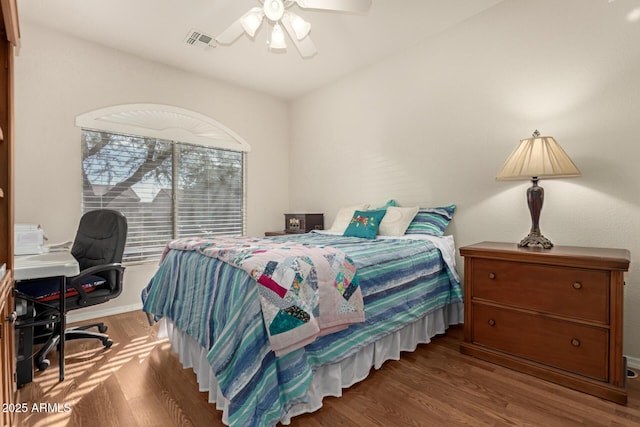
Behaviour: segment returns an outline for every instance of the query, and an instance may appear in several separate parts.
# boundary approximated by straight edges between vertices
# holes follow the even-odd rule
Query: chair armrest
[[[85,305],[87,302],[87,294],[82,285],[83,280],[90,276],[95,275],[98,273],[112,271],[117,271],[118,275],[117,281],[121,281],[125,267],[120,263],[113,263],[109,264],[100,265],[88,268],[82,271],[78,275],[68,279],[67,284],[75,289],[78,293],[80,297],[79,302],[78,300],[79,305]]]

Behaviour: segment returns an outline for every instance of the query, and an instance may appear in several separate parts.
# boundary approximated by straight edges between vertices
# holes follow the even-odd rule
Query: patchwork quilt
[[[259,284],[258,293],[271,348],[278,357],[311,343],[319,336],[342,330],[351,324],[365,321],[363,299],[353,261],[342,251],[333,247],[309,245],[291,242],[275,242],[271,240],[242,237],[219,237],[214,239],[192,238],[177,239],[169,243],[165,249],[163,259],[170,250],[195,251],[209,257],[215,258],[245,271]]]

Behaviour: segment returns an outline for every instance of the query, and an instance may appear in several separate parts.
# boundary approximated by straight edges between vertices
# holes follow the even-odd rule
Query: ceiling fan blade
[[[358,12],[362,13],[367,12],[370,8],[373,0],[294,0],[300,7],[304,8],[330,10],[352,12]]]
[[[286,13],[281,20],[282,25],[283,25],[300,54],[304,58],[309,58],[313,56],[318,52],[314,44],[309,35],[308,35],[300,40],[297,39],[296,34],[292,26],[290,16]]]
[[[217,43],[224,44],[230,44],[232,43],[245,32],[240,18],[236,21],[219,35],[213,38]]]

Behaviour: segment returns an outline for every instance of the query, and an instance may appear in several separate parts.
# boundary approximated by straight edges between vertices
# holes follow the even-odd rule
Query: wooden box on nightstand
[[[324,228],[324,221],[323,214],[285,214],[285,232],[290,233],[304,233],[309,232],[315,229],[320,230]]]
[[[623,355],[623,317],[624,273],[629,269],[630,255],[629,250],[559,246],[549,249],[535,248],[519,248],[516,244],[484,242],[460,248],[460,254],[464,257],[465,319],[465,338],[460,348],[461,352],[511,368],[618,403],[626,403],[626,361]]]
[[[285,227],[283,231],[273,231],[264,233],[267,236],[275,236],[289,234],[307,233],[313,230],[322,230],[324,227],[324,218],[323,214],[308,214],[285,214]]]

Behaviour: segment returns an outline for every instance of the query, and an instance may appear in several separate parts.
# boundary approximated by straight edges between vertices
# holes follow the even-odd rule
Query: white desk
[[[67,251],[61,251],[59,252],[52,252],[34,255],[22,255],[14,257],[14,276],[15,280],[28,280],[51,277],[58,277],[60,276],[71,277],[79,274],[79,268],[78,263],[74,257]]]
[[[22,281],[27,282],[31,280],[46,278],[56,278],[59,282],[60,286],[59,303],[59,315],[58,324],[60,336],[59,347],[59,380],[63,382],[64,376],[64,350],[66,322],[65,311],[66,277],[71,277],[79,274],[79,264],[69,251],[61,251],[32,255],[20,255],[14,257],[14,278],[16,282]]]

